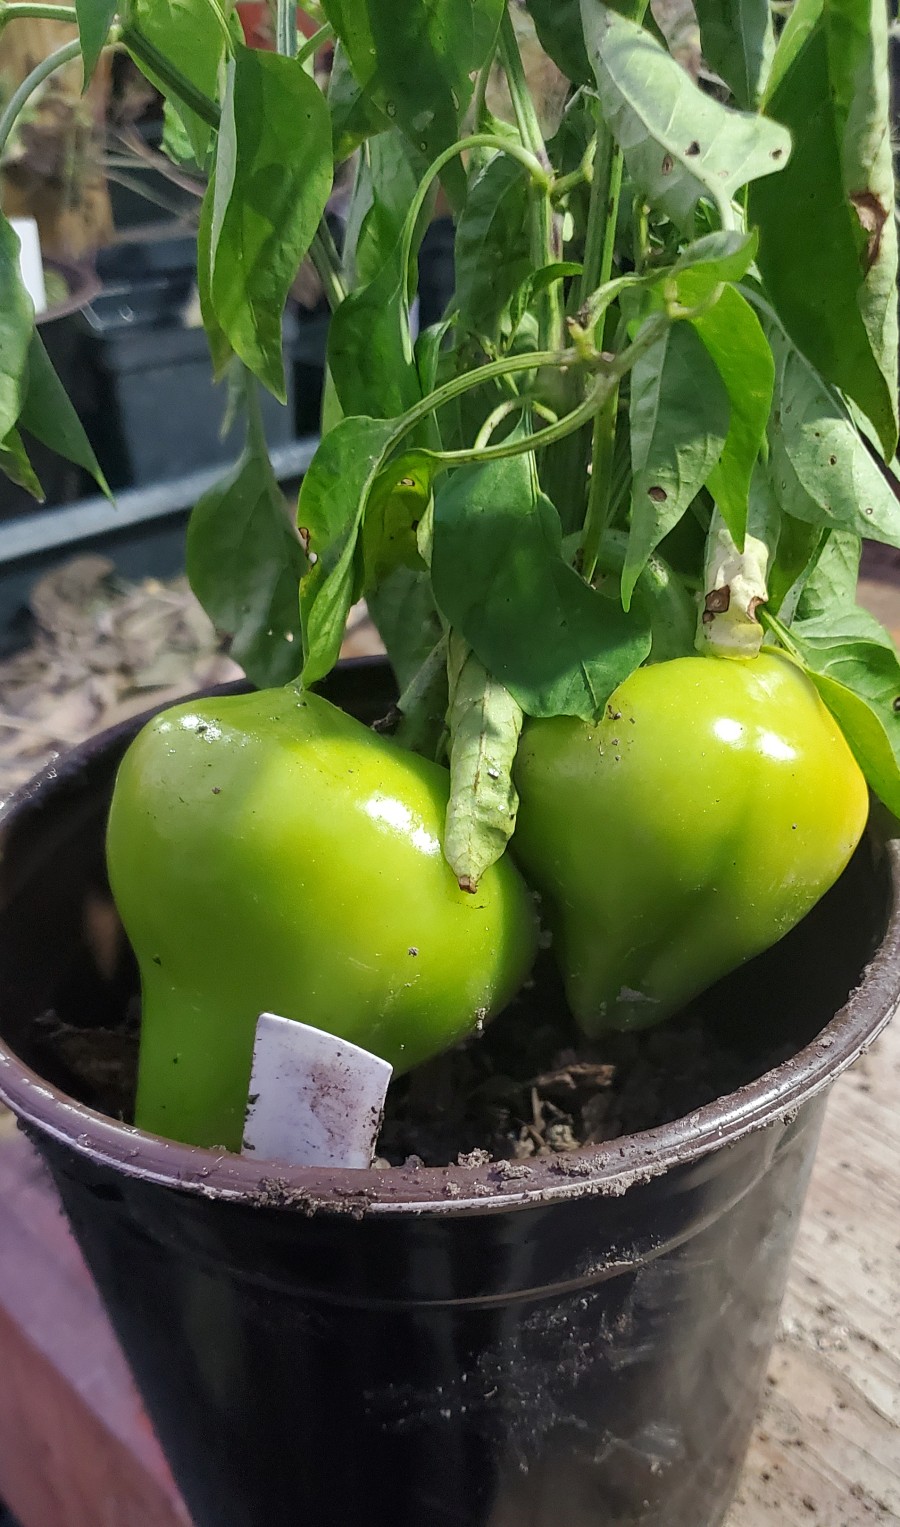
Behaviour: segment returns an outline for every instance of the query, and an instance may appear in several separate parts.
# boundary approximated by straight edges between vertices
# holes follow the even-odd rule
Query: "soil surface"
[[[437,1059],[398,1079],[390,1088],[376,1162],[380,1166],[478,1164],[493,1160],[526,1161],[537,1156],[557,1155],[644,1131],[685,1115],[759,1077],[797,1048],[780,1041],[776,1049],[762,1039],[748,1048],[745,1028],[743,1049],[723,1031],[719,1006],[702,998],[679,1017],[655,1029],[606,1036],[588,1043],[573,1022],[549,956],[543,955],[528,987],[490,1026]],[[128,1121],[132,1120],[140,1018],[138,1001],[132,997],[118,1026],[81,1028],[52,1009],[37,1019],[31,1059],[42,1074],[98,1111]],[[82,992],[73,1007],[97,1010]]]

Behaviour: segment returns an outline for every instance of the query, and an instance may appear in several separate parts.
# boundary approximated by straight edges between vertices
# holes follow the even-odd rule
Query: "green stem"
[[[595,416],[592,441],[592,460],[590,484],[582,544],[581,568],[585,580],[590,583],[595,572],[604,534],[610,522],[612,472],[618,411],[618,385],[610,392]]]
[[[25,19],[40,19],[77,25],[77,14],[73,6],[36,3],[14,3],[0,3],[0,33],[11,21]]]
[[[311,57],[334,36],[333,27],[327,23],[322,26],[308,38],[296,53],[297,62],[303,65]],[[296,46],[296,31],[295,33],[295,48]]]
[[[494,134],[476,133],[453,144],[431,163],[419,185],[408,212],[403,232],[402,260],[401,268],[405,269],[409,267],[415,230],[424,205],[431,187],[448,162],[462,153],[475,148],[490,148],[506,154],[515,159],[527,169],[535,183],[548,191],[552,183],[550,176],[533,153],[521,145]]]
[[[759,606],[756,611],[757,618],[764,628],[774,634],[790,654],[806,666],[801,649],[793,639],[786,625],[763,606]]]
[[[322,284],[329,307],[333,313],[341,304],[347,295],[341,271],[340,260],[324,218],[313,238],[309,253]]]
[[[127,25],[122,28],[121,40],[138,63],[161,81],[164,86],[211,128],[219,130],[221,115],[218,105],[201,91],[152,43],[133,25]]]
[[[641,354],[654,345],[669,324],[669,318],[658,313],[648,320],[634,342],[610,362],[580,405],[556,423],[537,433],[481,449],[431,453],[434,459],[446,466],[455,466],[503,459],[546,447],[566,438],[592,419],[596,410],[601,408],[611,393],[617,391],[621,378],[629,372]],[[422,400],[435,407],[438,394],[432,394],[430,400]],[[415,411],[411,410],[403,419],[409,420]],[[531,356],[533,362],[539,360],[539,356]]]
[[[523,396],[504,400],[493,410],[484,422],[476,437],[475,448],[480,449],[488,444],[493,434],[502,422],[516,412],[529,408],[553,425],[558,421],[558,416],[536,400]]]
[[[292,59],[297,56],[297,12],[294,0],[277,0],[276,11],[276,52],[282,56]]]
[[[550,165],[542,132],[526,76],[510,11],[504,6],[499,35],[498,51],[505,72],[518,127],[523,142],[543,168],[549,169]],[[562,241],[552,204],[552,180],[536,192],[532,234],[532,257],[535,270],[562,257]],[[541,294],[539,318],[539,343],[545,346],[558,345],[564,332],[564,318],[562,288],[556,283]]]
[[[507,356],[451,379],[412,407],[399,419],[395,442],[400,440],[417,424],[459,396],[492,380],[500,379],[518,372],[534,370],[544,366],[562,368],[578,364],[582,359],[574,349],[559,351],[532,352],[514,356]]]
[[[0,159],[3,154],[18,117],[33,94],[55,72],[81,55],[80,40],[76,39],[63,45],[38,63],[17,88],[0,116]]]

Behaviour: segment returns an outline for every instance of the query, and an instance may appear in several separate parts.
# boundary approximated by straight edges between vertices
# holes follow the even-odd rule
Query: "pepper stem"
[[[705,598],[698,625],[695,645],[698,651],[736,658],[752,658],[757,656],[762,644],[764,632],[756,613],[759,606],[767,601],[768,595],[766,580],[769,552],[764,542],[747,533],[743,551],[739,551],[719,511],[715,509],[708,536],[704,583]]]

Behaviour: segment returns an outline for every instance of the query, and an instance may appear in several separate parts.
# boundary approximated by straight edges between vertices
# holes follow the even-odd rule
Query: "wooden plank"
[[[5,1135],[0,1141],[0,1496],[25,1527],[189,1527],[189,1519],[142,1409],[123,1358],[100,1305],[98,1295],[63,1218],[51,1183],[24,1138]]]

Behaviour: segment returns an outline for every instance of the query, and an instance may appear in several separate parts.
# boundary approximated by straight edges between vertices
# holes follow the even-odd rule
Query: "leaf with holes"
[[[712,357],[690,324],[676,322],[638,360],[632,372],[630,409],[632,472],[631,525],[622,582],[622,597],[626,610],[630,607],[632,592],[649,556],[685,513],[721,457],[729,429],[729,396]]]
[[[700,90],[676,61],[637,24],[612,12],[599,0],[582,0],[582,12],[588,49],[605,118],[621,148],[630,173],[653,207],[667,214],[683,231],[692,232],[694,209],[702,198],[724,207],[746,183],[782,169],[790,155],[790,136],[781,126],[756,115],[731,110]]]

